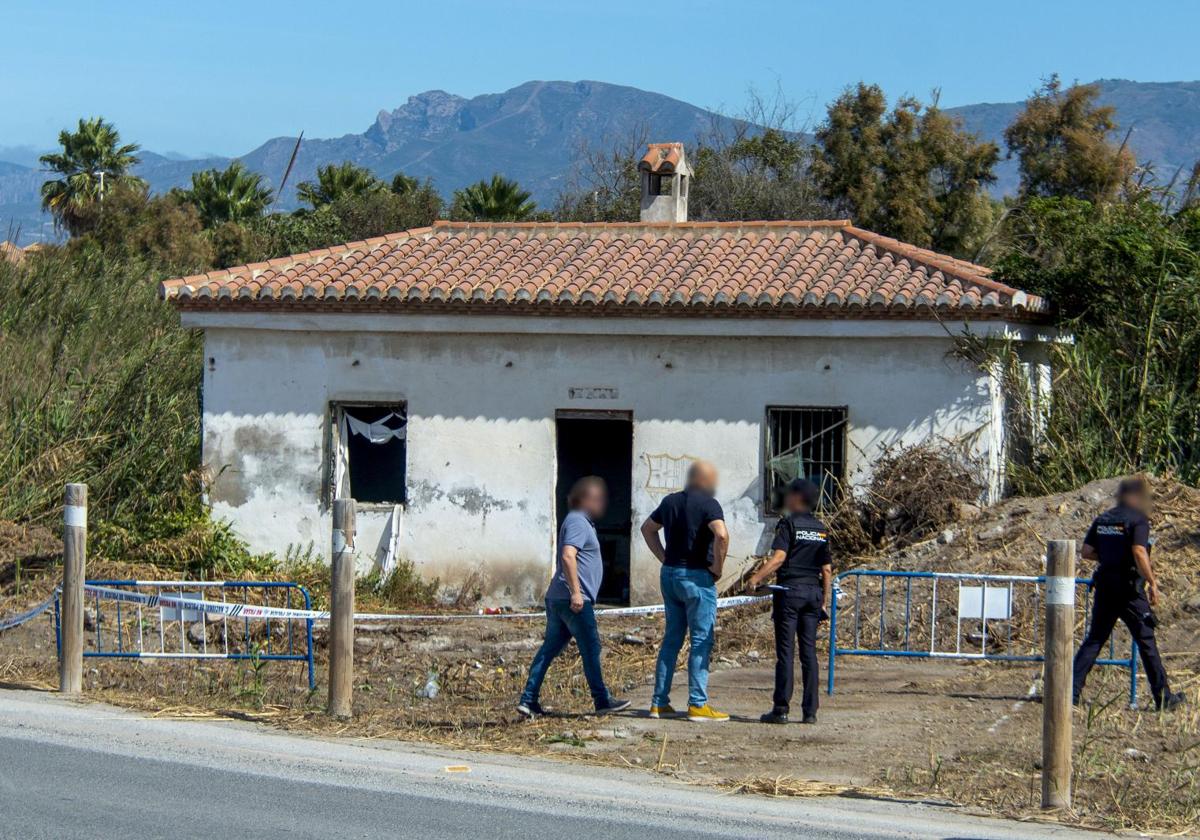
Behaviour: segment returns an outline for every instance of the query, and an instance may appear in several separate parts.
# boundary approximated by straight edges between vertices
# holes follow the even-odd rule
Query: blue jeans
[[[546,674],[553,660],[565,649],[571,638],[575,639],[582,661],[584,674],[597,710],[609,706],[609,694],[602,678],[601,663],[601,643],[592,603],[585,600],[582,612],[576,613],[571,610],[569,600],[546,599],[546,626],[543,644],[534,657],[526,685],[520,699],[520,703],[536,703]]]
[[[652,705],[660,707],[667,705],[678,658],[686,634],[690,640],[688,660],[689,706],[702,707],[708,702],[707,687],[710,655],[713,643],[717,596],[714,578],[708,570],[667,566],[663,566],[660,576],[661,587],[665,608],[665,630],[656,668],[656,679]]]

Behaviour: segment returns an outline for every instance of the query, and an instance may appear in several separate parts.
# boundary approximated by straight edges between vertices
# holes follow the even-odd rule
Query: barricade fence
[[[330,612],[312,609],[310,593],[301,585],[288,582],[163,580],[86,580],[83,589],[89,617],[83,657],[145,659],[211,659],[304,662],[310,689],[315,689],[315,664],[314,623],[330,621]],[[544,617],[544,612],[462,613],[354,613],[354,622],[460,621],[482,619],[532,619]],[[19,625],[53,607],[56,641],[60,657],[63,650],[58,589],[49,599],[31,610],[5,621],[1,628]],[[661,613],[663,604],[596,610],[597,618]],[[719,610],[768,600],[758,596],[732,596],[718,599]]]
[[[835,581],[836,596],[831,604],[827,693],[834,693],[837,658],[845,656],[874,656],[1020,662],[1044,662],[1043,619],[1046,577],[1035,576],[853,569],[838,574]],[[1131,641],[1128,658],[1117,656],[1115,639],[1110,639],[1108,656],[1096,663],[1130,668],[1130,705],[1137,705],[1137,645]],[[1086,630],[1091,616],[1090,579],[1076,579],[1076,589],[1083,594],[1075,600],[1084,607],[1076,612],[1076,637]]]
[[[302,586],[289,582],[166,580],[88,580],[84,586],[84,601],[91,616],[83,657],[158,659],[210,659],[301,662],[305,664],[310,689],[315,688],[313,624],[310,593]],[[62,638],[57,600],[55,604],[56,639],[61,657]]]

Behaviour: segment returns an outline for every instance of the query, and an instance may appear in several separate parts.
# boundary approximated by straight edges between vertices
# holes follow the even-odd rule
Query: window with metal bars
[[[798,477],[809,478],[821,488],[821,506],[827,508],[837,501],[846,470],[846,435],[848,412],[847,407],[767,407],[764,499],[768,513],[781,510],[784,492],[788,483]]]

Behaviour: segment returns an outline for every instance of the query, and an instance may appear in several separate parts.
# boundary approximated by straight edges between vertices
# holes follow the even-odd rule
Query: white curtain
[[[374,422],[368,423],[351,416],[347,410],[343,408],[338,411],[338,422],[334,471],[334,499],[346,498],[350,497],[349,450],[349,441],[352,433],[363,437],[373,444],[384,444],[392,440],[406,440],[406,426],[404,417],[393,412]],[[402,424],[399,428],[392,428],[385,424],[398,419]]]
[[[380,560],[381,572],[381,582],[387,579],[395,569],[398,553],[402,529],[403,507],[397,503],[393,508],[390,518],[386,546],[383,556]]]
[[[343,416],[348,424],[350,432],[366,438],[373,444],[383,444],[393,439],[404,440],[406,435],[406,430],[404,426],[398,429],[393,429],[386,425],[388,421],[399,417],[394,412],[373,423],[367,423],[357,419],[343,411]]]
[[[336,451],[334,467],[334,499],[350,498],[349,457],[348,453],[349,427],[347,421],[348,417],[344,410],[338,410],[338,426],[336,436]]]

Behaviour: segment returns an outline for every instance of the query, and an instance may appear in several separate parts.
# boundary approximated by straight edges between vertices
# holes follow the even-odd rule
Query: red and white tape
[[[235,618],[288,619],[328,621],[330,617],[329,611],[322,611],[210,601],[167,594],[148,594],[87,583],[84,588],[91,595],[100,599],[140,604],[149,607],[162,606]],[[487,614],[423,614],[355,613],[355,621],[439,621],[507,618],[542,618],[543,612]],[[660,605],[602,609],[594,613],[599,618],[635,615],[649,615],[663,612],[664,606]],[[717,599],[717,609],[725,609],[767,600],[770,596],[732,596]]]
[[[46,600],[24,612],[4,619],[0,619],[0,632],[17,627],[37,617],[52,607],[57,597],[57,589],[56,592],[50,595]]]

